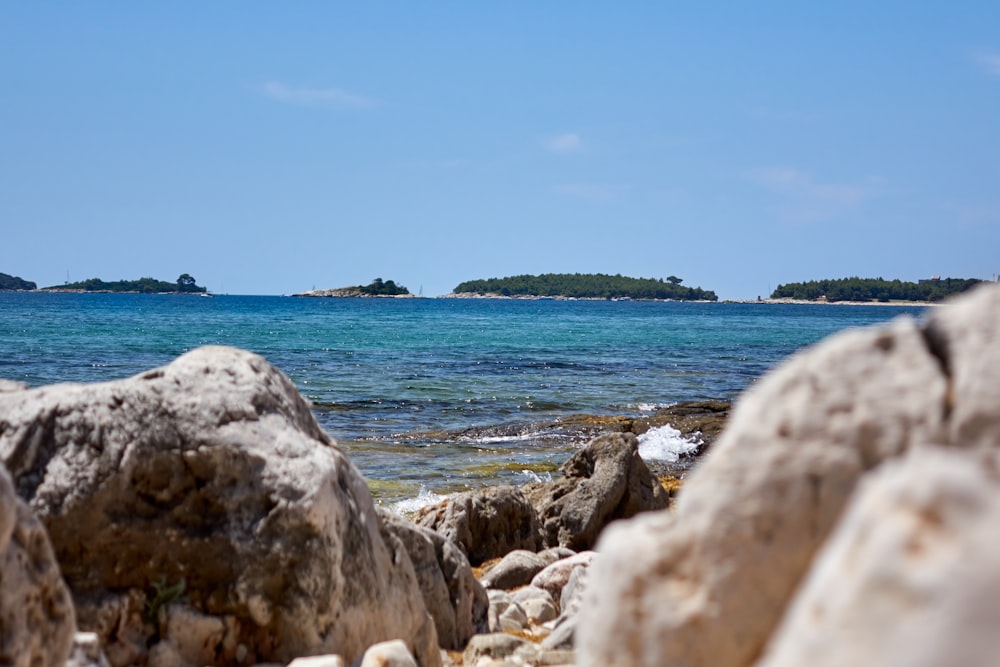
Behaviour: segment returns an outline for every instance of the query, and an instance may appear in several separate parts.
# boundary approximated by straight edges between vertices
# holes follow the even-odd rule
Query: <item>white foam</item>
[[[699,438],[686,438],[677,430],[668,424],[660,427],[653,428],[638,436],[639,444],[639,454],[645,460],[668,462],[676,462],[682,455],[694,452],[704,442]]]
[[[642,402],[637,404],[626,406],[631,409],[646,413],[655,412],[658,410],[674,405],[670,403],[654,403]]]
[[[516,474],[526,477],[530,483],[545,482],[549,482],[554,481],[550,472],[537,473],[537,472],[530,470],[521,470]]]
[[[450,496],[434,493],[421,484],[420,490],[417,496],[413,498],[409,498],[395,503],[389,506],[390,511],[403,515],[410,514],[419,510],[425,507],[434,505],[448,498]]]

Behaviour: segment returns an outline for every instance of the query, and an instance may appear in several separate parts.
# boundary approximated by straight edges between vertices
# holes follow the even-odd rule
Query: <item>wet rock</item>
[[[471,564],[476,565],[493,558],[499,558],[517,549],[536,551],[540,545],[537,514],[519,487],[500,486],[466,492],[434,506],[423,508],[414,515],[413,520],[416,524],[435,530],[464,549]]]
[[[564,546],[578,551],[592,548],[604,527],[613,521],[631,517],[641,512],[667,508],[667,494],[638,455],[638,440],[633,434],[610,434],[596,438],[572,456],[561,468],[563,478],[553,482],[532,484],[525,491],[538,514],[542,541],[547,547]]]
[[[75,616],[70,594],[63,580],[46,531],[29,506],[16,496],[11,478],[0,465],[0,663],[14,667],[63,667],[69,657],[75,634]]]
[[[414,524],[397,515],[380,510],[379,515],[385,527],[402,541],[413,563],[425,604],[435,623],[439,645],[447,649],[461,650],[472,635],[487,631],[489,602],[486,591],[481,583],[474,576],[466,556],[458,546],[437,532]]]
[[[924,325],[903,317],[886,326],[844,332],[788,360],[742,396],[723,435],[689,477],[672,513],[651,513],[609,530],[598,549],[602,554],[592,567],[577,635],[582,665],[751,665],[759,657],[822,544],[833,531],[860,478],[919,444],[936,443],[955,448],[1000,449],[1000,289],[990,286],[933,312]]]
[[[378,641],[403,637],[423,665],[439,665],[440,658],[433,621],[428,617],[409,556],[401,544],[383,532],[365,481],[337,445],[317,424],[308,405],[285,376],[255,355],[230,348],[208,347],[190,352],[166,366],[125,380],[91,385],[58,385],[0,394],[0,456],[9,466],[19,493],[30,502],[52,536],[54,550],[73,591],[83,629],[99,632],[112,665],[145,661],[146,644],[155,644],[155,625],[149,611],[182,599],[200,614],[222,620],[225,631],[216,647],[215,665],[289,660],[301,655],[338,652],[351,661]]]

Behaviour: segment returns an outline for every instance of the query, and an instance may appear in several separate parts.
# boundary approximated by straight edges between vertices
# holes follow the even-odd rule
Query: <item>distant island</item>
[[[122,280],[111,282],[106,282],[98,278],[93,278],[83,281],[42,288],[43,291],[60,292],[100,292],[123,293],[182,293],[203,294],[207,293],[207,288],[197,285],[194,277],[184,272],[174,283],[159,280],[149,277],[144,277],[137,280]]]
[[[396,283],[392,280],[384,280],[380,276],[367,285],[352,286],[340,288],[313,290],[291,295],[298,297],[336,297],[341,298],[364,297],[414,297],[405,286]]]
[[[450,296],[477,296],[541,298],[613,299],[701,301],[718,301],[715,292],[681,285],[682,279],[673,275],[665,279],[643,278],[634,278],[617,275],[575,273],[565,274],[520,275],[509,277],[467,281],[457,285]]]
[[[19,277],[9,275],[4,273],[0,273],[0,291],[31,291],[37,289],[36,283],[25,280]]]
[[[983,281],[975,279],[940,278],[936,277],[914,283],[905,281],[853,277],[849,278],[791,283],[778,286],[771,295],[771,299],[790,299],[808,301],[838,302],[842,301],[875,302],[907,301],[912,302],[935,302],[965,291]]]

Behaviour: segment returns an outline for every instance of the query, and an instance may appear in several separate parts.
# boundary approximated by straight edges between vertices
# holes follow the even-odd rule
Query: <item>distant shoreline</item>
[[[937,302],[915,301],[890,301],[886,302],[872,301],[841,301],[799,300],[787,298],[769,299],[747,299],[743,300],[729,299],[721,299],[717,301],[704,300],[648,299],[625,297],[618,298],[590,297],[547,296],[537,295],[511,295],[468,293],[452,293],[439,296],[434,298],[453,299],[488,299],[511,300],[548,300],[571,301],[629,301],[722,304],[801,305],[827,305],[860,306],[918,307],[943,305]]]
[[[465,292],[463,293],[451,293],[434,297],[440,299],[488,299],[511,300],[549,300],[572,301],[611,301],[615,302],[624,301],[660,302],[696,303],[717,303],[717,301],[705,300],[659,299],[649,299],[630,297],[579,297],[559,295],[505,295],[493,293],[482,294],[473,292]]]
[[[293,297],[326,298],[397,299],[450,299],[551,301],[589,301],[670,303],[789,305],[873,306],[896,307],[934,307],[948,304],[947,302],[907,301],[838,301],[800,300],[788,298],[766,299],[721,299],[717,301],[703,300],[647,299],[624,297],[615,298],[530,295],[514,295],[463,293],[452,293],[430,297],[411,294],[389,295],[374,295],[357,292],[347,293],[336,293],[341,290],[310,290],[310,291],[288,295]],[[217,295],[207,292],[153,292],[108,290],[54,289],[46,288],[31,290],[0,290],[0,293],[53,293],[76,294],[138,294],[161,295],[185,295],[207,297],[213,297]],[[269,296],[267,295],[241,295],[245,296]]]
[[[28,293],[61,293],[84,294],[137,294],[160,295],[187,295],[209,297],[214,296],[210,293],[206,292],[174,291],[157,291],[149,292],[130,290],[96,290],[74,289],[52,288],[43,288],[45,289],[25,290],[5,290]]]
[[[836,301],[814,300],[803,300],[786,298],[756,300],[731,300],[726,302],[731,303],[765,304],[776,305],[801,305],[868,306],[909,307],[941,306],[943,302],[917,301],[902,301],[898,300],[888,301]]]

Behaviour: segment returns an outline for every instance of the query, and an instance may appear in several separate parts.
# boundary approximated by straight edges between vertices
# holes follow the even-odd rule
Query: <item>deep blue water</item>
[[[436,492],[521,476],[519,469],[561,462],[578,443],[532,434],[531,426],[574,413],[639,414],[672,402],[708,398],[731,399],[787,355],[838,330],[881,322],[904,313],[920,316],[921,307],[520,300],[412,299],[323,299],[290,297],[0,293],[0,376],[34,386],[56,382],[93,382],[125,377],[165,363],[188,350],[204,344],[232,345],[258,352],[286,373],[315,405],[318,420],[345,446],[370,480],[376,495],[394,499],[415,494],[423,486]],[[521,424],[517,437],[461,437],[456,431],[480,426]]]

